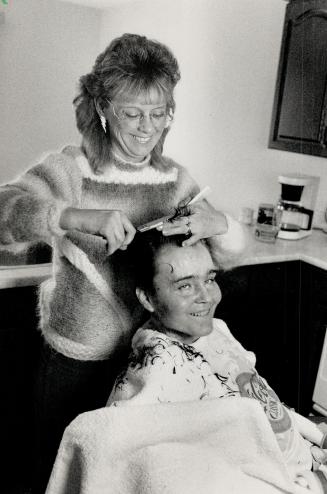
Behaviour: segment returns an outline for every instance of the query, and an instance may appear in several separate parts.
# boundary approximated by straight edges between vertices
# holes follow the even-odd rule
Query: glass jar
[[[280,227],[280,223],[281,211],[279,207],[269,203],[261,203],[258,208],[258,212],[257,221],[255,227],[255,238],[260,241],[270,243],[275,243]]]

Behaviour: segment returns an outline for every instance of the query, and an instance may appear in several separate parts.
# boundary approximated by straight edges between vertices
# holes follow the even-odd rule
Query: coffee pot
[[[281,195],[277,204],[277,211],[279,226],[278,238],[290,240],[295,240],[303,238],[311,234],[314,211],[318,190],[320,178],[316,176],[312,176],[301,174],[278,175],[278,181],[281,185]]]

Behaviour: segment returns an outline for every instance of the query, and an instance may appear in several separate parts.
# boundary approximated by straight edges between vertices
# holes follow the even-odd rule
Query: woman
[[[43,162],[33,167],[13,183],[2,186],[0,192],[0,242],[6,245],[41,240],[53,246],[53,278],[42,286],[40,296],[40,326],[44,341],[36,381],[36,408],[38,439],[36,455],[39,463],[37,471],[38,486],[34,491],[43,493],[63,430],[78,413],[105,405],[109,383],[113,384],[123,354],[129,343],[133,330],[139,326],[143,314],[134,293],[134,287],[128,267],[128,246],[133,240],[137,226],[161,216],[172,214],[177,206],[185,205],[200,189],[183,167],[162,156],[163,143],[173,119],[175,107],[173,91],[180,77],[177,61],[166,46],[138,35],[126,34],[114,40],[104,52],[98,56],[92,71],[80,79],[80,92],[75,101],[77,126],[83,137],[81,147],[67,146],[60,154],[52,154]],[[243,236],[239,225],[230,218],[217,211],[205,201],[201,201],[173,222],[163,225],[163,235],[190,232],[189,243],[208,236],[213,254],[233,259],[243,249]]]

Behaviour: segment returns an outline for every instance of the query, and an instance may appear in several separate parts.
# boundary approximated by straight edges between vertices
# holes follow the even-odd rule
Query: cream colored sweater
[[[164,165],[151,162],[135,165],[112,163],[101,176],[94,173],[80,148],[68,146],[60,153],[50,155],[41,163],[33,167],[13,182],[0,186],[0,246],[13,249],[23,242],[44,241],[53,246],[53,277],[40,287],[40,327],[46,341],[56,350],[69,357],[84,360],[107,359],[112,353],[129,344],[132,335],[139,325],[142,313],[134,292],[134,282],[128,268],[128,252],[118,251],[108,258],[106,254],[105,241],[99,237],[74,231],[65,232],[59,228],[59,219],[63,209],[67,207],[122,210],[136,226],[164,215],[171,214],[180,201],[193,197],[200,189],[184,168],[169,159],[165,159]],[[243,231],[238,223],[228,217],[229,231],[211,240],[213,254],[223,261],[234,261],[244,246]]]

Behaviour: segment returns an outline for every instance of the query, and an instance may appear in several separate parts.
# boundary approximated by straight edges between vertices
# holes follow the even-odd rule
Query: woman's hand
[[[191,235],[188,239],[183,242],[183,246],[189,246],[195,243],[200,239],[204,238],[208,238],[218,234],[226,233],[228,228],[226,218],[223,213],[215,210],[206,200],[203,200],[194,204],[181,209],[181,215],[169,222],[165,222],[161,228],[162,234],[167,236],[180,234]]]
[[[116,210],[105,210],[68,208],[63,211],[60,220],[60,227],[66,230],[70,230],[75,229],[82,232],[97,235],[103,237],[107,242],[107,250],[109,256],[119,249],[125,250],[132,241],[135,236],[136,230],[126,215],[122,211]]]

